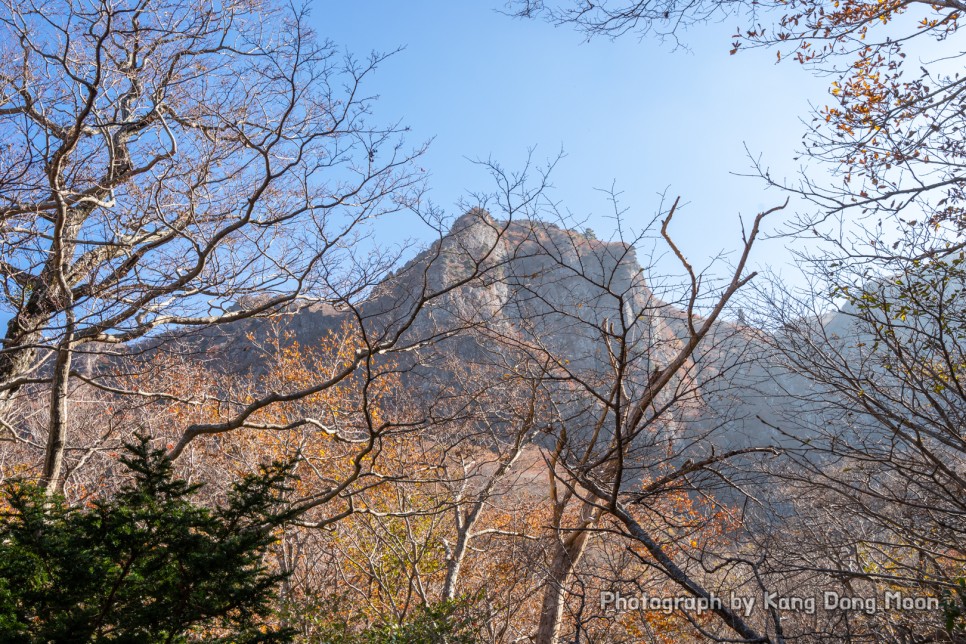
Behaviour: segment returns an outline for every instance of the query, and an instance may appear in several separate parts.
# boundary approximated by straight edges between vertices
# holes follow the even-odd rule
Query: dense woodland
[[[746,26],[726,46],[738,57],[748,48],[769,48],[783,65],[801,65],[828,78],[829,95],[815,97],[800,155],[808,159],[800,176],[777,177],[760,167],[760,188],[774,206],[743,222],[739,253],[703,267],[675,240],[682,218],[674,196],[629,221],[616,201],[614,230],[583,231],[548,194],[554,164],[509,168],[488,161],[492,182],[455,212],[429,205],[418,161],[423,150],[377,119],[368,88],[384,57],[352,58],[308,27],[308,5],[227,0],[0,1],[0,313],[0,641],[5,642],[748,642],[966,642],[966,112],[958,0],[695,0],[514,0],[493,8],[538,30],[548,22],[596,38],[685,40],[687,26],[725,17]],[[795,253],[810,288],[796,289],[750,265],[766,225]],[[418,218],[435,240],[415,253],[380,243],[380,224],[402,215]]]

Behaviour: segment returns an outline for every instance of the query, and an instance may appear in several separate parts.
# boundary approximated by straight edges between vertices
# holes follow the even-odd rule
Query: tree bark
[[[68,425],[68,414],[67,403],[70,372],[73,352],[72,347],[72,336],[69,332],[59,347],[53,375],[50,399],[50,416],[48,426],[48,435],[45,452],[45,460],[42,478],[48,495],[61,491],[63,487],[62,472]]]
[[[564,605],[567,592],[566,588],[575,568],[584,552],[590,535],[590,530],[596,521],[597,514],[594,510],[594,516],[572,532],[564,539],[557,541],[557,548],[549,572],[537,632],[535,638],[536,644],[556,644],[559,640]]]

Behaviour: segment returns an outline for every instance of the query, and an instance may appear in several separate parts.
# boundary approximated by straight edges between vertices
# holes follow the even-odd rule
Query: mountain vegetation
[[[757,168],[775,203],[743,223],[738,253],[728,261],[699,266],[679,241],[680,199],[667,200],[637,229],[618,216],[613,232],[590,231],[547,197],[553,170],[529,164],[515,173],[488,161],[494,188],[457,213],[443,213],[422,199],[423,175],[400,127],[374,124],[367,84],[385,57],[347,57],[309,28],[308,7],[277,2],[158,0],[0,2],[0,307],[5,325],[0,352],[0,642],[475,642],[966,642],[966,231],[961,51],[954,46],[964,5],[903,0],[638,1],[510,0],[504,12],[578,29],[589,37],[681,39],[688,26],[725,16],[745,22],[730,49],[771,48],[779,61],[830,75],[829,105],[816,107],[806,134],[801,177],[779,178]],[[751,267],[765,225],[780,231],[810,281],[805,292]],[[435,239],[409,259],[378,244],[379,223],[404,212],[416,215]],[[942,54],[910,73],[907,60],[924,42]]]

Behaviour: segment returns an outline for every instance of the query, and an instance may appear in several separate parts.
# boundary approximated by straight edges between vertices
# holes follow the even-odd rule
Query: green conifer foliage
[[[200,486],[175,478],[170,460],[144,438],[128,446],[122,461],[134,475],[112,498],[96,501],[87,507],[70,507],[59,497],[46,497],[42,487],[27,483],[7,484],[4,493],[9,510],[0,521],[0,642],[289,642],[292,633],[270,624],[270,603],[284,574],[273,572],[264,564],[264,554],[275,539],[272,532],[287,519],[277,509],[287,488],[288,466],[276,462],[236,484],[221,507],[212,510],[193,501]]]

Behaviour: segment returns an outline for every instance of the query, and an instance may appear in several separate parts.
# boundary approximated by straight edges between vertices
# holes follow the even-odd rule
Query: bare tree
[[[757,4],[740,0],[715,0],[704,2],[678,2],[674,0],[508,0],[505,4],[506,11],[515,17],[530,18],[543,18],[554,24],[572,26],[591,38],[597,36],[612,38],[633,34],[643,37],[652,36],[663,41],[669,39],[676,44],[680,44],[679,35],[690,26],[724,18]]]
[[[44,381],[50,385],[50,418],[43,478],[53,490],[61,481],[68,426],[67,396],[78,355],[90,356],[160,331],[203,327],[269,313],[288,303],[349,298],[370,277],[353,272],[348,254],[367,222],[406,206],[419,187],[396,128],[371,125],[361,83],[384,57],[361,62],[340,55],[333,45],[316,41],[306,24],[306,9],[244,3],[197,4],[172,2],[5,4],[2,25],[0,126],[6,146],[0,179],[4,307],[9,318],[0,356],[0,389],[7,404],[22,387]],[[232,306],[248,294],[261,296],[254,307]]]
[[[753,158],[756,173],[769,184],[803,200],[806,206],[790,223],[791,247],[812,279],[810,293],[788,293],[778,280],[769,299],[770,334],[761,335],[778,353],[789,373],[773,388],[790,409],[776,425],[795,448],[794,465],[776,472],[786,479],[753,540],[777,534],[781,544],[757,565],[755,574],[807,581],[813,588],[878,594],[889,585],[943,600],[944,612],[882,613],[873,618],[837,613],[811,633],[843,638],[843,633],[896,642],[946,636],[962,617],[962,407],[960,382],[962,369],[963,154],[963,77],[957,70],[963,52],[955,44],[964,8],[957,2],[924,3],[913,0],[773,3],[548,0],[507,3],[509,10],[523,17],[541,16],[593,36],[620,37],[629,33],[675,37],[692,22],[748,10],[748,19],[735,35],[731,53],[750,47],[771,47],[779,61],[792,60],[830,78],[829,97],[816,103],[800,154],[807,162],[797,180],[774,177],[761,159]]]
[[[705,423],[709,411],[703,399],[709,384],[726,378],[743,360],[740,353],[721,361],[728,339],[735,340],[736,331],[718,321],[731,297],[755,275],[746,271],[746,262],[766,212],[755,218],[731,277],[719,285],[709,284],[710,276],[696,273],[667,231],[677,208],[676,202],[659,223],[657,236],[680,262],[687,280],[679,309],[656,296],[650,288],[667,285],[637,266],[635,248],[645,237],[604,243],[547,223],[531,222],[505,280],[513,292],[514,329],[507,331],[495,325],[487,329],[496,346],[508,347],[525,362],[542,366],[538,376],[548,412],[541,424],[545,426],[553,537],[548,556],[542,609],[534,637],[541,644],[559,641],[570,584],[595,535],[619,529],[625,540],[645,546],[651,565],[687,593],[708,599],[711,595],[703,579],[678,565],[643,520],[635,519],[634,504],[652,505],[660,516],[659,499],[687,490],[710,495],[707,473],[723,476],[722,468],[738,457],[775,449],[757,446],[714,451],[714,423]],[[747,641],[764,641],[768,637],[725,606],[717,612],[727,627]],[[731,342],[730,351],[738,348],[741,342]]]
[[[964,278],[962,252],[949,256],[943,234],[923,235],[915,230],[901,240],[908,257],[883,252],[885,233],[866,231],[872,243],[864,249],[856,242],[836,247],[807,266],[815,279],[810,295],[774,288],[768,298],[774,329],[774,346],[789,372],[800,378],[784,391],[792,411],[780,421],[782,433],[787,434],[795,466],[781,470],[797,509],[783,518],[787,542],[771,554],[784,570],[821,575],[827,588],[880,599],[889,591],[942,602],[943,610],[883,610],[860,625],[881,641],[902,641],[933,636],[946,630],[962,636],[966,601],[963,591],[966,478],[962,475],[966,464],[964,374]],[[938,248],[942,259],[921,260]]]

